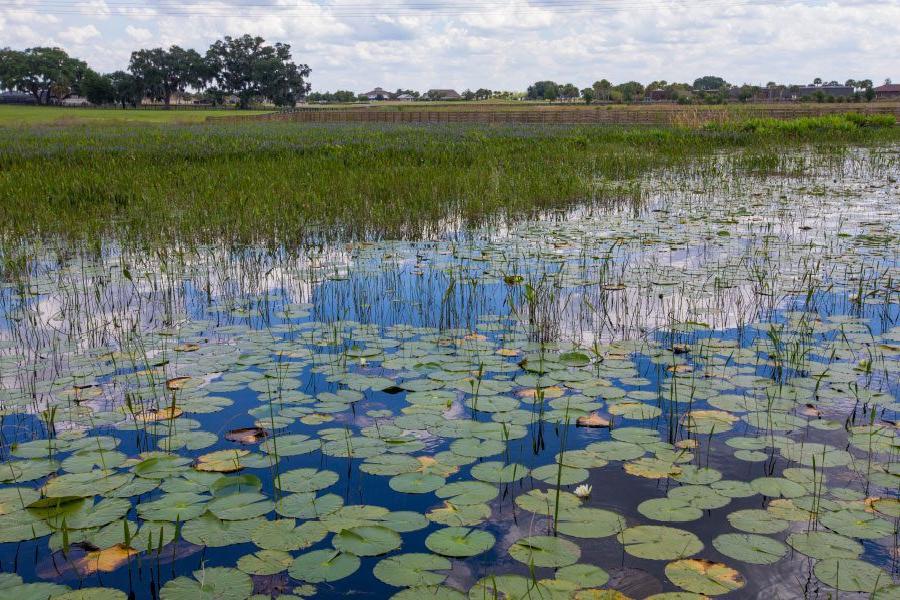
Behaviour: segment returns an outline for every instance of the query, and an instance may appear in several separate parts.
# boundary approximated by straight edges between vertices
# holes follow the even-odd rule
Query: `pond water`
[[[0,572],[0,598],[224,598],[270,597],[467,598],[898,598],[897,528],[900,517],[897,421],[900,404],[900,248],[898,148],[853,151],[841,162],[801,174],[683,179],[655,175],[641,204],[576,210],[448,233],[443,239],[357,242],[296,250],[185,245],[149,252],[110,242],[100,254],[42,243],[29,250],[39,259],[3,282],[0,346]]]

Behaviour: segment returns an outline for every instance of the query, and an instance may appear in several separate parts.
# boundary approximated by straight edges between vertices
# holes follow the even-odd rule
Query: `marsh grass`
[[[494,219],[571,206],[575,203],[641,202],[641,179],[658,170],[695,174],[718,168],[722,152],[728,150],[735,169],[758,173],[802,168],[806,165],[786,164],[784,156],[801,146],[812,145],[816,153],[838,155],[848,144],[891,142],[900,138],[898,129],[874,120],[825,117],[784,122],[701,129],[669,128],[419,126],[300,126],[288,123],[250,123],[180,126],[93,126],[62,128],[0,129],[0,221],[7,239],[54,236],[92,240],[108,235],[157,245],[178,240],[293,243],[332,239],[387,237],[410,239],[426,237]]]

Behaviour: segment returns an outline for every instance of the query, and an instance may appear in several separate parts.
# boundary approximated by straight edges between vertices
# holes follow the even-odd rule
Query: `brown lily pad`
[[[239,428],[231,430],[225,434],[225,438],[230,441],[246,445],[258,444],[267,438],[269,434],[266,430],[260,427],[248,427],[244,428]]]

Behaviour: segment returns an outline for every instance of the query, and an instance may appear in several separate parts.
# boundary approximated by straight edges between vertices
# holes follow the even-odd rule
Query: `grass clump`
[[[829,115],[782,120],[771,118],[757,118],[709,124],[706,128],[708,131],[749,133],[763,135],[789,135],[794,137],[805,138],[827,134],[839,137],[848,134],[858,133],[860,129],[880,129],[891,128],[896,125],[896,119],[893,115],[848,113],[839,115]]]

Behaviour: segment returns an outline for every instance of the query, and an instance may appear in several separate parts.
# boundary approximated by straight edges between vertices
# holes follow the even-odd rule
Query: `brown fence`
[[[421,110],[415,109],[394,111],[373,109],[310,109],[254,115],[210,117],[206,120],[224,121],[289,121],[307,123],[346,123],[437,124],[445,123],[514,124],[615,124],[638,125],[695,125],[756,117],[783,119],[845,113],[880,114],[893,115],[900,120],[900,104],[878,105],[776,106],[726,108],[704,107],[647,107],[599,109],[581,108],[498,110],[487,109],[475,110],[459,109],[437,110]]]

